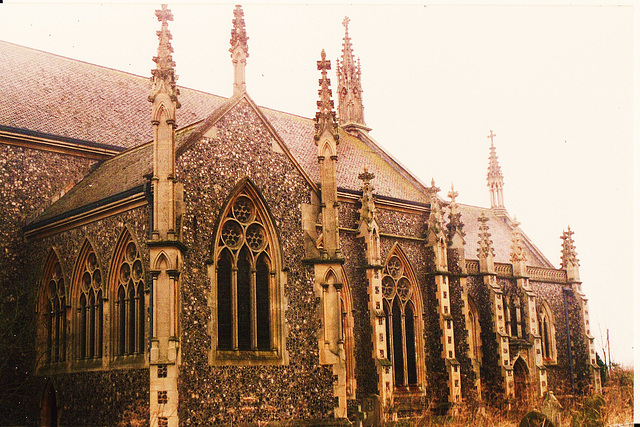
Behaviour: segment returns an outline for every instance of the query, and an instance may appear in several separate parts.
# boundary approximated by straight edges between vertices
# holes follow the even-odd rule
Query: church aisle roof
[[[0,41],[0,69],[4,83],[0,87],[0,125],[97,143],[128,148],[124,152],[100,164],[97,168],[41,214],[32,224],[46,222],[71,211],[80,209],[134,189],[141,189],[145,181],[144,175],[151,172],[153,152],[148,97],[150,84],[148,78]],[[375,195],[428,204],[428,195],[423,185],[370,138],[356,136],[340,129],[337,173],[338,187],[359,192],[361,184],[357,176],[365,166],[376,175]],[[314,143],[315,123],[313,119],[266,108],[259,107],[301,166],[315,183],[320,181],[317,159],[317,148]],[[177,112],[179,125],[185,130],[176,136],[177,147],[199,126],[192,126],[221,110],[228,103],[226,98],[180,86],[179,98],[182,106]],[[492,214],[491,209],[460,205],[466,236],[466,258],[477,259],[477,218],[483,210],[490,218],[489,226],[495,243],[497,262],[509,262],[509,247],[511,228],[505,221]],[[529,264],[544,267],[552,266],[527,238],[526,238]]]
[[[499,217],[489,208],[478,207],[462,204],[458,204],[458,209],[461,214],[461,219],[464,225],[465,239],[465,259],[478,260],[478,240],[479,226],[478,219],[483,212],[488,218],[487,224],[491,235],[490,239],[493,241],[494,255],[494,261],[500,263],[511,263],[510,258],[511,244],[513,227],[509,224],[510,221]],[[552,264],[541,253],[530,240],[527,236],[523,236],[528,265],[536,267],[553,268]]]
[[[152,139],[148,98],[150,85],[149,78],[128,73],[5,42],[0,40],[0,73],[3,77],[3,82],[0,86],[0,125],[93,142],[128,148],[147,142]],[[184,105],[178,110],[177,119],[180,124],[192,123],[201,119],[224,102],[225,98],[186,88],[181,88],[180,102]]]

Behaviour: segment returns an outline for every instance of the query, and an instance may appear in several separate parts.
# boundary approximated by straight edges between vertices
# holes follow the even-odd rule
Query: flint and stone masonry
[[[171,10],[164,4],[156,13],[160,26],[152,80],[0,42],[0,69],[7,84],[0,87],[0,107],[21,108],[21,121],[0,115],[0,179],[4,251],[0,254],[2,305],[15,314],[1,325],[12,332],[3,346],[7,362],[1,403],[4,422],[14,425],[139,425],[160,426],[233,424],[346,425],[359,419],[371,426],[425,413],[453,413],[463,404],[506,406],[539,401],[547,390],[563,398],[600,390],[586,296],[582,293],[577,255],[570,228],[562,233],[562,263],[558,270],[536,247],[506,210],[494,132],[489,132],[488,208],[462,204],[452,186],[446,201],[434,181],[427,187],[378,147],[365,123],[361,71],[345,17],[342,53],[336,64],[335,97],[331,88],[331,61],[323,49],[317,62],[319,85],[310,82],[309,90],[318,92],[316,118],[305,118],[256,105],[245,77],[249,39],[241,5],[234,8],[230,44],[233,95],[229,99],[178,86],[170,34]],[[58,103],[78,117],[49,126],[48,109]],[[95,98],[96,88],[112,97]],[[100,119],[111,112],[115,123]],[[57,97],[56,102],[41,102],[43,97]]]

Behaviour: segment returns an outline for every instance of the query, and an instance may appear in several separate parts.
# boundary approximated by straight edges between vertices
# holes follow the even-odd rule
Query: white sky
[[[355,54],[361,58],[366,121],[377,141],[426,184],[433,176],[445,195],[453,181],[463,203],[488,207],[489,198],[486,186],[490,128],[496,134],[495,143],[505,180],[505,207],[522,222],[522,228],[557,268],[560,263],[561,233],[569,224],[574,231],[584,290],[589,300],[592,328],[601,355],[600,330],[610,329],[612,359],[626,365],[633,364],[634,172],[634,10],[632,6],[583,5],[578,6],[456,5],[297,5],[277,6],[245,1],[244,7],[249,43],[247,91],[258,104],[309,117],[315,114],[319,73],[315,63],[324,47],[335,71],[335,60],[341,53],[344,15],[351,17],[350,30]],[[157,47],[155,3],[30,3],[5,0],[0,6],[0,39],[149,77]],[[232,67],[228,53],[233,4],[175,3],[169,5],[176,20],[170,24],[180,84],[227,97],[232,92]]]

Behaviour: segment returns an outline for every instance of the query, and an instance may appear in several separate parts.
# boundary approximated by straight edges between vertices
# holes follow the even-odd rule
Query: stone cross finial
[[[348,33],[348,25],[350,21],[350,18],[347,16],[345,16],[342,23],[345,28],[345,32]]]
[[[163,4],[160,9],[155,11],[156,16],[161,25],[161,30],[156,32],[159,42],[157,52],[157,56],[153,57],[153,60],[156,64],[156,68],[151,71],[152,75],[152,89],[148,101],[153,102],[159,93],[167,93],[172,101],[176,102],[176,108],[180,107],[177,97],[180,91],[176,87],[176,83],[177,77],[175,73],[175,63],[172,58],[173,49],[171,45],[172,36],[168,28],[168,21],[173,21],[173,16],[171,10],[167,8],[167,4]]]
[[[454,190],[454,186],[452,182],[450,193],[449,191],[448,196],[451,200],[451,204],[455,204],[456,202],[456,198],[459,194],[458,192]]]
[[[317,69],[321,71],[321,79],[319,79],[320,88],[318,92],[320,98],[317,102],[318,111],[316,114],[316,126],[315,140],[317,142],[324,131],[328,129],[336,141],[338,141],[337,123],[335,111],[333,110],[334,104],[331,98],[332,92],[330,88],[330,79],[327,78],[327,71],[331,69],[331,61],[326,59],[326,53],[323,48],[321,52],[321,60],[317,62]]]
[[[491,146],[493,146],[493,138],[498,135],[494,134],[492,130],[490,130],[490,134],[486,137],[489,138],[490,138],[491,142]]]
[[[236,5],[234,11],[234,18],[232,22],[232,26],[229,52],[230,50],[234,71],[234,84],[233,88],[234,94],[241,93],[246,91],[246,81],[245,76],[246,60],[249,56],[248,49],[248,39],[245,26],[244,15],[243,9],[240,5]]]

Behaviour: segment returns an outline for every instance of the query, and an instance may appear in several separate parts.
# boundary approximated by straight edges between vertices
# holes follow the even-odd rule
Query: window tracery
[[[127,356],[145,353],[145,320],[146,316],[145,285],[145,278],[141,254],[137,244],[132,238],[131,234],[125,229],[119,240],[112,265],[111,286],[114,314],[112,323],[114,356]]]
[[[224,210],[215,242],[214,253],[215,279],[211,282],[214,289],[214,318],[216,322],[213,330],[215,337],[213,341],[214,359],[228,360],[241,358],[256,359],[272,359],[280,357],[280,338],[281,334],[279,330],[280,306],[278,302],[280,297],[278,270],[278,249],[271,222],[254,189],[246,184],[229,202]]]
[[[77,357],[81,359],[90,359],[102,357],[103,337],[103,306],[102,275],[95,252],[89,243],[85,242],[76,263],[73,287],[74,285],[73,296],[75,307],[75,328],[76,342],[75,346]]]
[[[66,361],[67,334],[67,308],[65,282],[61,265],[55,252],[52,250],[45,265],[40,302],[40,312],[43,318],[44,328],[43,332],[44,336],[42,349],[44,353],[44,362],[50,363]]]
[[[387,354],[393,365],[395,386],[415,386],[419,384],[419,377],[417,344],[418,338],[417,330],[419,326],[418,321],[419,313],[418,306],[419,298],[407,264],[398,254],[392,254],[388,260],[383,270],[382,289],[384,299],[383,306],[387,339]]]
[[[551,312],[548,306],[545,302],[540,302],[538,308],[538,323],[541,340],[543,362],[552,363],[556,361],[555,329]]]

